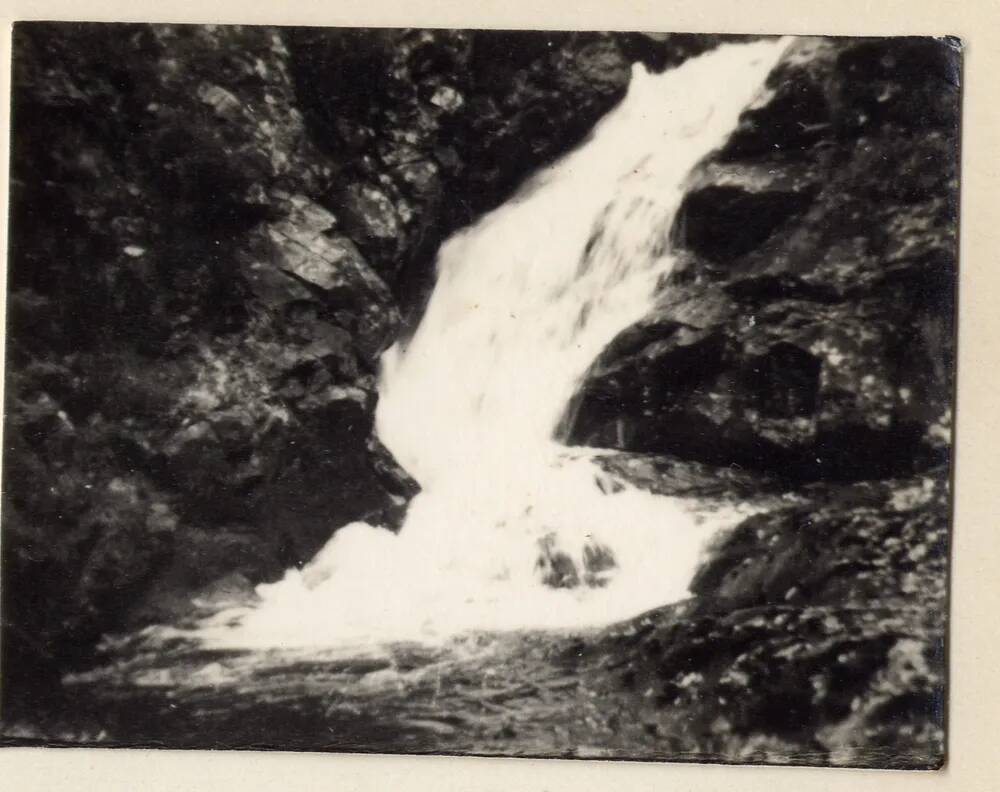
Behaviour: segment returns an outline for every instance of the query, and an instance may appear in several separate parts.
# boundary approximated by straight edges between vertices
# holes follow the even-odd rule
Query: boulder
[[[575,558],[559,546],[558,535],[553,532],[543,536],[538,542],[539,553],[536,562],[535,571],[543,585],[553,588],[576,588],[582,584],[592,588],[605,586],[617,565],[613,552],[608,546],[594,540],[589,540],[582,546],[579,557]]]
[[[614,727],[613,744],[627,746],[657,742],[663,755],[695,757],[702,760],[913,768],[940,768],[944,758],[946,564],[948,551],[949,488],[939,469],[924,477],[848,485],[814,484],[797,494],[794,503],[748,518],[718,540],[692,584],[692,599],[677,605],[658,609],[568,648],[567,656],[594,691],[596,705]]]

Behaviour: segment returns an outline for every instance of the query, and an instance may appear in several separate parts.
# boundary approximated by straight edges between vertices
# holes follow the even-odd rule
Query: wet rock
[[[342,199],[334,203],[343,219],[346,228],[365,250],[377,260],[390,259],[398,256],[400,249],[399,243],[402,230],[402,222],[393,203],[383,190],[376,186],[368,184],[354,184],[349,187]]]
[[[619,336],[595,363],[564,421],[565,435],[572,442],[646,452],[660,452],[704,462],[737,464],[807,479],[822,477],[857,479],[908,474],[940,464],[948,452],[932,438],[948,433],[953,370],[958,91],[951,44],[934,39],[870,40],[799,39],[768,78],[768,89],[745,113],[729,141],[697,167],[670,231],[678,259],[651,315]]]
[[[580,576],[576,564],[569,554],[557,548],[555,534],[550,534],[539,540],[539,556],[536,562],[536,572],[539,576],[543,584],[552,588],[576,588],[580,583]]]
[[[604,711],[617,713],[617,737],[625,746],[656,737],[666,752],[737,762],[817,763],[858,766],[939,767],[943,761],[944,629],[949,498],[946,476],[938,470],[930,477],[850,485],[814,484],[802,491],[798,503],[752,516],[717,541],[691,587],[693,598],[607,630],[596,642],[567,648],[568,657],[583,658],[580,666]]]
[[[197,547],[187,554],[178,553],[172,566],[164,569],[144,594],[143,598],[130,615],[135,625],[141,625],[152,622],[184,626],[192,625],[199,619],[211,616],[225,609],[251,606],[259,600],[254,585],[243,571],[225,572],[219,577],[219,570],[233,569],[232,557],[223,562],[223,553],[238,553],[243,564],[255,554],[248,541],[249,537],[223,531],[219,531],[217,536],[193,535]],[[261,570],[252,564],[245,567],[256,578]],[[181,569],[182,559],[189,564],[193,563],[202,565]],[[208,583],[199,588],[197,581],[207,579]],[[181,585],[180,580],[184,575],[191,576]]]
[[[568,553],[559,547],[557,535],[553,533],[543,536],[538,542],[539,554],[536,562],[535,571],[543,584],[552,588],[576,588],[582,584],[592,588],[605,586],[618,565],[610,547],[594,540],[589,540],[581,547],[579,559],[575,559]]]
[[[873,483],[839,493],[827,503],[813,501],[804,506],[769,512],[746,520],[714,550],[712,560],[702,567],[691,584],[693,594],[711,592],[714,601],[735,608],[782,602],[791,587],[814,604],[843,604],[853,598],[862,603],[868,598],[908,595],[917,581],[913,576],[918,569],[924,597],[932,604],[942,599],[946,568],[947,522],[941,508],[947,501],[945,484],[940,471],[934,477],[913,482],[920,492],[926,483],[926,496],[911,504],[891,498],[894,493],[906,492],[906,486],[895,482]],[[910,558],[920,548],[919,558]]]
[[[280,469],[312,464],[323,491],[338,489],[331,481],[370,469],[371,365],[399,326],[393,298],[330,213],[315,200],[329,189],[334,169],[307,134],[290,74],[288,51],[279,32],[268,28],[43,24],[18,30],[17,116],[11,281],[14,330],[10,338],[7,410],[12,416],[5,442],[4,572],[7,591],[34,590],[51,605],[41,608],[24,598],[5,601],[6,651],[30,655],[19,667],[78,662],[101,633],[140,620],[153,589],[166,600],[206,583],[169,572],[179,564],[199,563],[219,576],[240,568],[256,581],[281,574],[290,540],[260,518]],[[359,475],[364,495],[335,493],[300,516],[334,528],[345,508],[347,520],[395,502],[374,476]],[[182,548],[207,546],[202,533],[237,521],[243,526],[237,552],[220,538],[227,550],[186,557]],[[290,459],[287,449],[336,441],[342,458],[337,465]],[[130,482],[135,502],[107,504],[109,482]]]
[[[726,266],[763,244],[784,224],[807,209],[811,196],[800,193],[769,190],[753,191],[727,185],[709,185],[699,190],[688,192],[677,212],[674,227],[675,243],[716,264]]]
[[[606,452],[596,458],[596,463],[611,476],[656,494],[677,497],[695,498],[706,503],[722,501],[736,503],[744,503],[762,498],[771,499],[782,494],[787,483],[778,478],[743,469],[736,464],[720,467],[658,454],[642,454]]]
[[[485,91],[467,104],[470,110],[465,121],[470,130],[465,158],[476,164],[466,188],[475,205],[494,200],[493,196],[507,193],[525,173],[581,139],[593,122],[623,97],[629,81],[631,60],[622,50],[621,41],[608,34],[562,34],[523,32],[516,51],[503,33],[483,32],[473,41],[473,81]],[[498,48],[510,52],[511,68],[517,68],[508,82],[490,82]],[[505,111],[513,106],[519,109],[512,114]],[[506,164],[517,162],[513,169]]]
[[[584,573],[583,579],[585,584],[590,587],[601,587],[607,584],[609,579],[617,565],[613,552],[609,546],[596,542],[588,542],[583,549],[582,558]]]

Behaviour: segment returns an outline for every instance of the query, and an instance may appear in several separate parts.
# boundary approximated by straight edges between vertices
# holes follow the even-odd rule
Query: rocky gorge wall
[[[30,706],[69,667],[85,665],[100,634],[171,617],[198,591],[265,581],[310,558],[337,528],[357,518],[396,524],[417,487],[373,435],[378,355],[415,324],[432,283],[435,251],[447,234],[502,202],[527,174],[574,145],[622,97],[635,60],[662,69],[716,43],[718,37],[379,30],[24,25],[16,32],[3,501],[4,686]],[[958,78],[952,43],[934,40],[800,39],[727,143],[695,168],[678,218],[662,235],[679,259],[650,316],[624,333],[596,360],[563,425],[565,440],[628,450],[614,474],[675,495],[687,469],[698,470],[696,494],[751,497],[765,479],[777,502],[720,538],[693,584],[693,600],[646,615],[566,653],[592,691],[608,742],[659,741],[666,755],[755,760],[933,765],[941,760],[957,196]]]
[[[715,464],[734,464],[802,479],[863,479],[908,474],[948,462],[954,362],[959,91],[958,63],[952,43],[931,39],[804,39],[800,38],[769,77],[767,93],[745,113],[729,141],[696,168],[672,228],[663,230],[679,259],[662,286],[659,304],[645,320],[622,333],[595,363],[564,423],[569,442],[647,452],[664,452]]]
[[[502,201],[526,174],[573,145],[623,96],[636,59],[662,69],[714,44],[718,37],[444,31],[281,29],[258,27],[29,24],[17,26],[15,42],[3,511],[4,673],[6,690],[30,695],[55,686],[59,671],[86,661],[101,633],[164,618],[219,578],[244,588],[309,559],[337,527],[360,518],[393,525],[417,487],[373,436],[377,358],[413,322],[430,288],[436,248],[446,234]]]
[[[654,461],[617,465],[627,477],[655,490],[677,477],[657,474],[671,456],[718,466],[711,480],[752,473],[778,476],[782,499],[718,538],[692,583],[690,601],[646,614],[568,653],[594,683],[596,705],[621,744],[653,739],[666,755],[757,762],[937,768],[945,761],[947,586],[951,496],[950,465],[954,369],[959,91],[957,42],[928,39],[799,39],[768,79],[770,90],[746,113],[728,142],[696,168],[670,235],[679,257],[652,315],[621,334],[595,363],[564,424],[569,440],[651,453]]]

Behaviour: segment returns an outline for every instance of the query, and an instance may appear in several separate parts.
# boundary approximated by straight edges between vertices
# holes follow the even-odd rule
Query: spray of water
[[[379,436],[422,486],[398,535],[360,522],[342,528],[307,566],[259,589],[261,603],[242,613],[227,613],[206,629],[206,640],[228,646],[336,646],[370,641],[443,639],[464,631],[591,626],[610,622],[683,597],[706,539],[723,523],[696,520],[685,503],[628,487],[609,487],[585,450],[569,451],[551,439],[558,421],[588,366],[614,336],[650,311],[657,281],[672,265],[667,234],[690,168],[727,138],[743,108],[754,98],[787,42],[774,40],[724,46],[655,77],[636,65],[626,99],[599,124],[584,145],[534,177],[511,201],[448,241],[439,254],[437,284],[419,328],[406,347],[395,346],[384,355],[377,425]]]

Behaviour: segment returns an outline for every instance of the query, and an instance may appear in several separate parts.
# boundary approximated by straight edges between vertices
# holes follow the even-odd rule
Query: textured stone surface
[[[714,486],[751,497],[764,509],[718,540],[692,583],[690,601],[649,614],[574,647],[567,655],[597,691],[595,708],[608,719],[606,739],[615,746],[656,743],[662,757],[932,768],[944,763],[945,646],[949,507],[948,467],[953,378],[957,200],[958,73],[951,42],[928,40],[803,40],[787,53],[729,141],[696,168],[671,230],[677,261],[652,314],[622,333],[596,361],[569,416],[571,440],[644,452],[606,457],[606,470],[655,491],[713,497],[713,482],[689,461],[726,466]]]
[[[566,657],[594,691],[595,706],[609,726],[606,739],[611,746],[643,745],[645,754],[743,762],[814,763],[862,766],[938,767],[944,760],[946,573],[950,510],[947,484],[937,471],[926,477],[849,485],[818,484],[794,494],[793,503],[750,517],[718,541],[693,583],[691,600],[643,616],[568,648]]]
[[[801,477],[854,479],[911,473],[945,460],[951,422],[957,211],[958,74],[952,45],[942,40],[800,39],[769,77],[767,90],[747,112],[726,144],[697,167],[670,232],[678,259],[652,315],[623,333],[596,362],[571,413],[571,441],[648,452],[664,452],[712,463],[736,463]]]
[[[379,462],[382,451],[372,438],[375,357],[398,333],[399,313],[390,291],[349,240],[336,234],[337,219],[315,201],[330,185],[334,170],[308,137],[291,82],[288,50],[277,31],[265,28],[28,26],[17,31],[9,364],[4,505],[6,622],[11,632],[52,660],[82,654],[103,629],[154,615],[143,592],[171,581],[195,588],[234,570],[260,580],[308,559],[340,523],[388,512],[415,487],[405,475]],[[24,660],[9,664],[14,671],[31,667]],[[37,596],[43,607],[20,601]]]

